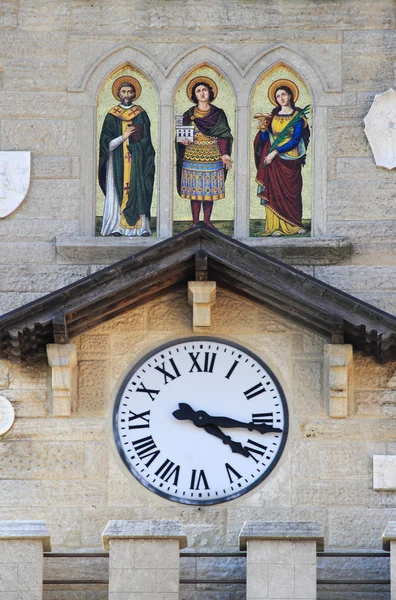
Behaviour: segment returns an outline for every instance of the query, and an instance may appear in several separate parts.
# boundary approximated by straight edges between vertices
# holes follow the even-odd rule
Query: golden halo
[[[218,89],[217,85],[214,81],[214,80],[208,77],[204,76],[199,76],[194,78],[189,82],[187,86],[186,91],[187,96],[191,102],[193,102],[192,97],[192,90],[194,86],[195,85],[200,82],[207,84],[213,90],[214,98],[215,100],[218,94]]]
[[[135,102],[141,94],[141,85],[137,79],[129,75],[124,75],[119,77],[113,82],[112,87],[112,93],[114,98],[119,102],[120,100],[119,96],[117,95],[121,85],[127,83],[132,84],[135,90],[136,94],[134,100]]]
[[[275,94],[278,88],[286,86],[290,88],[293,94],[295,104],[297,102],[299,95],[299,89],[297,85],[293,81],[286,79],[278,79],[271,84],[268,89],[268,97],[271,103],[275,106],[277,106],[275,99]]]

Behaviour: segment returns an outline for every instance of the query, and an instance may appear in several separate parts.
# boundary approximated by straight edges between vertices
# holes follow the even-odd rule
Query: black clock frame
[[[190,337],[176,339],[163,344],[157,347],[143,356],[130,370],[123,380],[116,397],[113,412],[113,431],[115,443],[118,453],[126,467],[129,473],[133,475],[137,481],[147,489],[156,494],[173,502],[177,502],[183,504],[199,506],[206,506],[224,503],[242,496],[256,487],[269,476],[279,461],[283,453],[288,436],[289,426],[289,412],[284,392],[282,387],[271,369],[267,366],[265,362],[254,353],[245,347],[230,340],[209,336],[188,336]],[[180,498],[158,489],[149,482],[129,464],[120,439],[117,424],[117,417],[120,404],[126,385],[136,371],[151,357],[155,354],[175,345],[192,342],[198,343],[201,341],[226,344],[235,348],[243,352],[252,358],[264,368],[273,380],[279,393],[283,408],[284,414],[284,425],[281,442],[276,456],[266,471],[257,479],[242,490],[230,495],[225,498],[204,500]]]

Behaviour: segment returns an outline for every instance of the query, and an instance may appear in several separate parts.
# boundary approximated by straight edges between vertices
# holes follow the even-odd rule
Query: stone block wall
[[[103,77],[127,60],[134,62],[161,84],[160,112],[164,118],[162,140],[167,136],[173,92],[180,77],[196,64],[208,61],[228,75],[239,99],[238,118],[236,166],[243,174],[249,129],[249,93],[259,74],[274,62],[285,61],[305,77],[313,93],[315,114],[314,219],[317,237],[347,237],[353,241],[353,257],[336,266],[313,266],[310,272],[321,279],[389,311],[394,311],[395,252],[393,240],[396,228],[394,172],[376,168],[363,128],[363,119],[375,95],[395,85],[395,0],[381,0],[363,3],[359,0],[239,0],[202,0],[198,5],[190,0],[151,0],[142,4],[136,0],[105,2],[98,0],[36,0],[6,0],[0,12],[1,49],[0,106],[0,149],[32,151],[32,179],[28,196],[19,208],[0,223],[0,314],[93,272],[98,264],[108,264],[125,255],[125,245],[107,239],[99,261],[93,249],[88,256],[83,243],[65,259],[61,251],[61,240],[86,237],[93,211],[91,194],[95,184],[96,171],[93,127],[97,94]],[[172,167],[168,158],[172,142],[160,149],[159,172],[163,194],[161,200],[162,235],[171,235],[168,191],[172,188]],[[243,237],[247,230],[243,220],[249,204],[243,176],[237,183],[238,212],[242,219],[238,235]]]
[[[324,390],[324,365],[326,340],[229,291],[218,287],[216,304],[212,308],[212,335],[240,343],[259,355],[275,373],[283,387],[290,411],[289,438],[281,460],[267,479],[247,494],[229,503],[199,508],[172,503],[151,493],[130,475],[116,453],[112,439],[111,423],[113,403],[119,384],[132,365],[154,347],[170,340],[192,335],[192,309],[188,302],[187,285],[72,340],[76,345],[78,362],[78,394],[70,417],[51,417],[51,374],[47,363],[20,366],[3,361],[0,369],[1,394],[12,402],[16,413],[15,425],[0,439],[0,519],[41,519],[48,525],[54,551],[101,550],[101,534],[110,519],[150,520],[154,519],[179,519],[188,537],[189,546],[199,551],[222,550],[236,551],[240,529],[246,520],[317,521],[324,531],[326,549],[380,549],[382,532],[387,521],[396,517],[396,497],[394,492],[372,491],[372,456],[395,453],[394,430],[391,405],[368,399],[382,388],[386,391],[396,368],[395,364],[381,365],[355,353],[355,401],[348,417],[340,420],[329,417]],[[244,577],[245,565],[240,559],[186,559],[181,562],[181,578]],[[87,559],[81,564],[63,559],[45,559],[44,579],[105,578],[108,566],[102,559]],[[346,559],[322,559],[319,565],[320,577],[386,577],[386,564],[365,559],[352,563]],[[181,600],[241,600],[245,592],[242,587],[182,585]],[[65,588],[62,593],[77,593],[76,600],[106,599],[106,586],[91,586],[85,589]],[[44,592],[44,600],[64,600],[59,586],[47,585]],[[327,587],[323,592],[338,600],[345,600],[341,591]]]
[[[192,312],[185,287],[162,297],[100,326],[76,339],[79,375],[78,394],[70,417],[56,418],[49,413],[51,383],[49,366],[43,363],[28,367],[2,362],[1,394],[12,402],[16,413],[15,426],[0,440],[0,519],[42,519],[48,524],[54,549],[99,549],[101,533],[110,519],[176,519],[182,522],[188,536],[189,545],[199,549],[224,548],[235,549],[240,528],[245,520],[284,520],[317,521],[324,530],[326,546],[332,548],[379,548],[382,531],[388,521],[396,515],[396,497],[393,492],[380,492],[372,490],[372,456],[395,453],[391,400],[383,404],[379,387],[385,395],[396,367],[390,364],[383,366],[355,353],[355,402],[350,416],[342,420],[329,418],[324,391],[324,347],[327,341],[251,302],[219,287],[216,304],[212,309],[212,335],[240,343],[259,355],[275,373],[284,389],[290,412],[290,432],[285,451],[278,465],[263,483],[241,498],[219,506],[197,508],[172,503],[149,492],[128,473],[118,457],[112,441],[111,421],[114,398],[121,380],[136,361],[156,346],[173,339],[191,335]]]
[[[316,125],[315,194],[313,200],[318,239],[344,237],[353,243],[353,252],[331,265],[318,262],[315,253],[300,266],[311,275],[388,311],[395,312],[396,234],[395,172],[376,168],[362,124],[375,94],[395,86],[395,0],[362,1],[352,0],[203,0],[198,4],[188,0],[90,0],[5,0],[0,7],[0,150],[31,150],[32,176],[28,197],[12,215],[0,220],[0,315],[84,276],[154,241],[105,240],[99,249],[85,232],[92,212],[91,192],[95,183],[95,143],[93,131],[97,91],[105,76],[128,59],[165,83],[159,111],[164,115],[163,140],[171,118],[172,94],[180,78],[194,66],[206,60],[240,83],[234,87],[239,99],[237,140],[249,138],[249,93],[255,80],[271,63],[283,60],[305,77],[315,96]],[[164,296],[76,339],[80,388],[69,418],[51,417],[51,371],[45,362],[26,367],[0,361],[0,392],[14,404],[16,424],[0,441],[0,519],[41,519],[47,523],[55,550],[101,549],[100,535],[109,519],[178,519],[184,524],[191,547],[198,549],[235,549],[242,522],[249,519],[317,521],[324,529],[327,548],[380,549],[380,536],[388,520],[396,518],[395,493],[372,490],[372,455],[396,454],[393,418],[395,414],[396,364],[380,365],[370,358],[354,354],[354,401],[351,415],[340,421],[328,417],[324,389],[324,345],[327,341],[221,288],[213,312],[212,334],[244,344],[268,363],[283,384],[291,415],[289,440],[281,462],[262,485],[233,503],[200,509],[171,504],[147,491],[126,472],[111,443],[111,409],[118,383],[129,366],[156,345],[191,333],[191,310],[185,289]],[[170,235],[169,191],[172,177],[169,144],[160,154],[164,233]],[[108,592],[98,588],[64,590],[46,587],[44,600],[103,600]],[[182,560],[182,573],[191,576],[218,572],[214,562]],[[203,590],[206,600],[240,600],[244,592],[221,588]],[[338,558],[337,566],[319,563],[323,573],[357,573],[356,568]],[[238,192],[239,214],[247,213],[249,202],[242,185]],[[382,573],[382,567],[360,561],[365,572]],[[192,600],[198,590],[182,589],[183,600]],[[49,579],[58,571],[69,575],[61,566],[48,568]],[[238,561],[229,568],[244,576]],[[243,170],[244,154],[238,151],[239,168]],[[344,593],[325,590],[334,600]],[[371,598],[385,598],[382,589]]]

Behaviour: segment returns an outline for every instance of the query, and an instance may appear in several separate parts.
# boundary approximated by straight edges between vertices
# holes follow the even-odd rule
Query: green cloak
[[[150,121],[145,111],[141,111],[133,120],[132,125],[142,125],[142,133],[139,141],[128,144],[128,150],[132,157],[131,166],[130,187],[128,197],[128,202],[123,213],[128,224],[133,227],[139,219],[139,215],[145,215],[149,219],[152,199],[155,168],[155,152],[151,141],[150,128]],[[102,129],[99,148],[99,181],[102,191],[106,196],[106,174],[109,157],[109,145],[110,141],[122,135],[122,121],[112,114],[108,113],[105,118]],[[114,179],[118,200],[121,206],[123,194],[124,171],[123,144],[120,144],[113,152]]]

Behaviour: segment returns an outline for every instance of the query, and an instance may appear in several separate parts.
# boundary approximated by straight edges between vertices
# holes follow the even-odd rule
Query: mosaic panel
[[[175,173],[174,196],[174,234],[182,231],[201,221],[229,235],[233,235],[234,223],[234,173],[232,155],[235,127],[235,105],[233,92],[225,79],[210,66],[200,66],[186,76],[176,91],[174,106],[175,120]]]
[[[251,105],[252,129],[252,142],[250,164],[250,179],[251,183],[250,196],[250,235],[254,237],[267,236],[310,236],[311,226],[312,183],[311,168],[312,163],[310,138],[312,126],[311,99],[307,85],[295,72],[285,65],[279,64],[262,75],[254,90]]]
[[[97,141],[98,175],[96,194],[96,213],[95,234],[105,236],[149,236],[156,233],[157,196],[156,181],[156,151],[158,140],[158,101],[156,92],[152,84],[140,71],[128,65],[116,71],[106,80],[98,97],[97,112]]]

